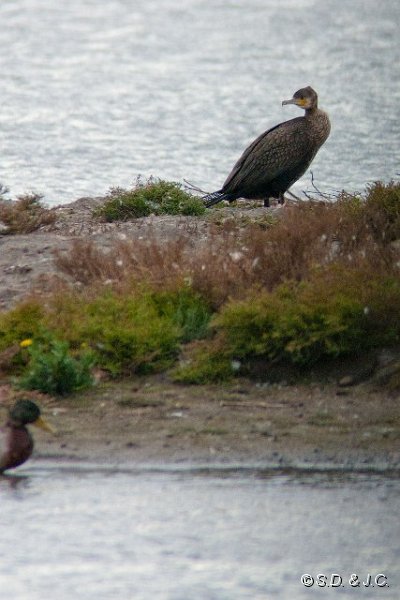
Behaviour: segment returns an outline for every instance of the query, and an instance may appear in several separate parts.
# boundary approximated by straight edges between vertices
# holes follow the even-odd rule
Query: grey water
[[[0,183],[9,187],[11,197],[29,190],[44,194],[45,201],[52,205],[68,202],[82,196],[103,194],[112,186],[129,187],[140,173],[180,181],[186,178],[209,192],[220,187],[241,152],[255,136],[274,124],[301,114],[296,107],[282,107],[280,103],[300,87],[311,84],[319,93],[320,103],[330,114],[333,132],[311,167],[317,188],[326,192],[363,190],[367,183],[378,179],[386,181],[399,176],[400,46],[398,32],[400,9],[399,0],[338,2],[334,0],[122,0],[71,0],[62,3],[51,0],[3,0],[0,4],[0,86]],[[310,171],[292,188],[299,194],[312,188]]]
[[[180,600],[257,600],[275,598],[286,600],[321,597],[398,599],[400,586],[399,478],[393,474],[287,471],[234,466],[190,466],[113,468],[82,463],[61,463],[36,460],[29,463],[17,473],[0,478],[0,598],[18,600],[69,599]],[[316,582],[309,589],[300,582],[303,574],[311,575]],[[358,578],[351,586],[349,581],[355,574]]]

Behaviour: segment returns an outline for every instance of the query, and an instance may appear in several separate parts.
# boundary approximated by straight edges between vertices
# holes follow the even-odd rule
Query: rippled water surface
[[[400,6],[399,0],[338,2],[334,0],[278,0],[215,1],[207,0],[107,0],[70,0],[61,3],[50,0],[5,0],[0,3],[1,40],[0,181],[11,189],[11,195],[30,190],[42,192],[50,204],[71,201],[80,196],[102,194],[111,186],[129,186],[139,174],[160,176],[175,180],[189,179],[210,191],[219,187],[244,148],[259,133],[278,122],[300,114],[295,107],[281,107],[281,101],[308,83],[318,90],[321,104],[329,111],[333,128],[330,138],[312,166],[317,186],[324,191],[362,189],[368,180],[397,178],[399,170],[400,47],[398,33]],[[294,189],[298,192],[311,187],[309,171]]]
[[[220,600],[297,599],[319,597],[398,599],[400,586],[399,478],[373,474],[359,474],[280,472],[232,468],[113,469],[82,465],[32,462],[15,474],[0,478],[1,533],[0,540],[0,580],[1,598],[17,600],[123,599]],[[304,572],[313,576],[337,574],[343,577],[343,586],[334,590],[307,589],[299,581]],[[351,588],[347,581],[354,572],[365,583],[368,575],[386,575],[389,588]]]

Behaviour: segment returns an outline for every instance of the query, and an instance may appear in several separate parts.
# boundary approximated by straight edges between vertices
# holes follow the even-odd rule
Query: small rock
[[[395,386],[400,384],[400,360],[396,359],[398,360],[393,360],[381,368],[378,369],[376,373],[373,381],[381,385],[387,385],[395,387]]]
[[[185,415],[183,411],[174,411],[167,414],[168,419],[169,418],[183,418]]]
[[[346,375],[339,380],[338,385],[342,387],[345,387],[355,385],[355,380],[354,376],[350,375]]]
[[[4,272],[8,274],[24,274],[28,273],[33,270],[31,269],[33,268],[28,265],[11,265],[11,266],[4,268]]]
[[[134,448],[138,447],[138,444],[135,442],[130,441],[125,444],[127,448]]]

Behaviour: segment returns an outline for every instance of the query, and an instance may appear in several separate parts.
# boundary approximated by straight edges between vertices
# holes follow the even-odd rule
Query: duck
[[[56,432],[51,426],[41,415],[40,409],[35,402],[25,399],[20,399],[9,409],[8,419],[4,426],[0,430],[0,474],[7,470],[20,466],[28,460],[32,454],[34,446],[33,437],[26,426],[31,424],[53,434]]]

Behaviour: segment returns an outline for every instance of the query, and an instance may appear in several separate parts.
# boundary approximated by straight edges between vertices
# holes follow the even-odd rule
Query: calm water
[[[53,598],[57,600],[113,600],[118,597],[127,600],[257,600],[275,598],[286,600],[320,597],[378,599],[398,599],[400,586],[399,480],[374,474],[326,474],[293,472],[281,473],[251,469],[137,469],[116,470],[83,465],[32,462],[17,475],[0,478],[1,531],[0,542],[0,580],[1,598],[17,600]],[[343,586],[331,592],[314,587],[308,590],[299,581],[304,572],[312,575],[337,573],[343,577]],[[385,574],[389,588],[351,588],[347,582],[353,572],[366,581],[367,574]]]
[[[333,126],[331,137],[312,167],[317,185],[324,191],[363,189],[367,181],[399,177],[400,48],[398,30],[400,7],[398,0],[338,2],[334,0],[135,0],[70,0],[61,3],[50,0],[2,0],[0,7],[1,138],[0,181],[11,189],[11,195],[32,190],[44,193],[46,201],[52,204],[74,200],[79,196],[101,194],[111,186],[129,186],[139,174],[160,176],[175,180],[189,179],[210,191],[219,187],[245,146],[267,127],[301,113],[294,107],[282,107],[280,102],[304,85],[313,85],[319,93],[321,105],[329,111]],[[294,188],[297,193],[310,188],[310,172]]]

